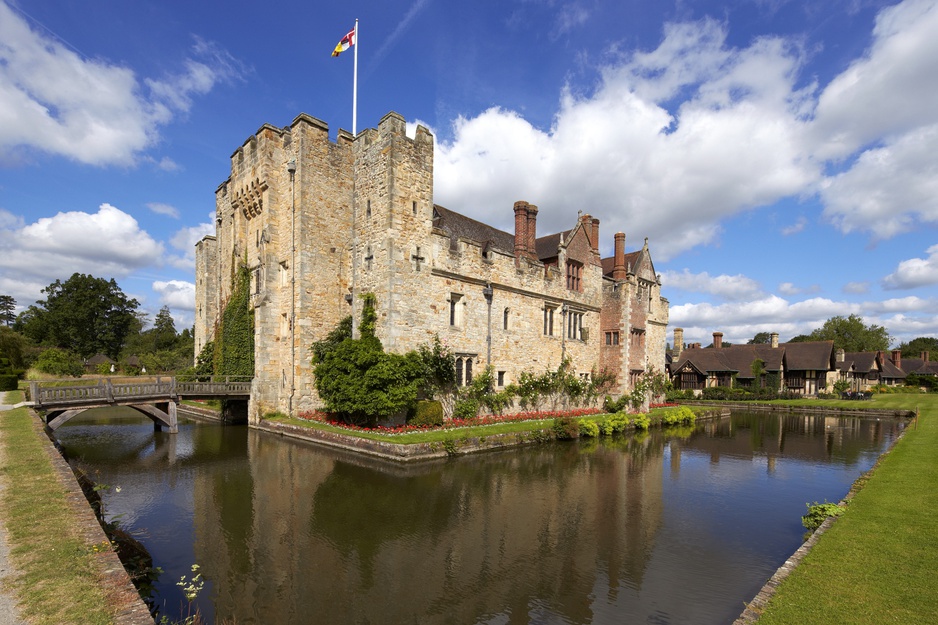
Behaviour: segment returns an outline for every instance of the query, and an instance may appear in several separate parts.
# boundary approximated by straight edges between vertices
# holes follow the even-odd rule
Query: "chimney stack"
[[[515,229],[514,252],[516,260],[527,254],[527,241],[528,203],[523,201],[518,201],[514,203],[515,223]]]
[[[770,334],[771,342],[771,346],[773,349],[778,348],[779,344],[779,335],[777,332],[773,332]]]
[[[713,347],[716,349],[720,349],[722,346],[723,332],[713,332]]]
[[[836,361],[842,364],[845,360],[845,351],[841,348],[836,351]]]
[[[625,263],[625,243],[626,237],[625,233],[619,232],[614,235],[615,244],[614,251],[614,266],[612,276],[614,280],[622,280],[626,279],[627,273]],[[683,347],[679,343],[677,336],[679,331],[681,335],[681,342],[683,339],[683,330],[678,327],[675,331],[675,345],[679,350]]]
[[[591,222],[592,226],[592,249],[594,254],[599,255],[599,228],[600,220],[597,218],[592,218]]]
[[[921,352],[921,358],[924,364],[929,362],[929,355],[930,357],[929,351],[926,350]]]
[[[674,328],[674,341],[672,351],[672,357],[675,361],[680,358],[681,353],[683,350],[683,328]],[[621,233],[617,233],[616,235],[616,239],[617,251],[618,249],[618,238]],[[622,234],[622,238],[624,239],[624,234]],[[618,251],[617,253],[617,260],[618,258]]]
[[[532,204],[527,204],[527,239],[526,250],[529,257],[534,260],[538,260],[536,248],[536,216],[538,212],[538,207]]]
[[[901,351],[897,349],[891,352],[891,356],[890,360],[897,368],[901,369]]]

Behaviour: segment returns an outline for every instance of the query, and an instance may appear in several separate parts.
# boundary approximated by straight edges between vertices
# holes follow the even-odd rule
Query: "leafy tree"
[[[0,355],[8,359],[13,369],[26,369],[28,365],[26,352],[28,347],[26,338],[12,329],[7,327],[0,327]]]
[[[847,317],[836,316],[827,320],[822,327],[813,331],[809,336],[811,341],[833,340],[835,349],[842,349],[847,352],[856,352],[888,350],[890,339],[885,327],[873,325],[866,326],[862,318],[857,315],[851,315]]]
[[[154,321],[154,326],[151,331],[154,336],[154,342],[156,350],[163,350],[172,348],[175,344],[177,338],[177,334],[171,314],[168,306],[163,306],[158,313]]]
[[[899,349],[903,358],[919,358],[924,350],[930,353],[929,361],[934,361],[938,360],[938,338],[930,337],[918,337],[906,343],[900,344]]]
[[[139,304],[135,299],[128,299],[113,279],[107,280],[83,274],[76,273],[64,282],[57,280],[41,291],[47,296],[23,312],[17,320],[17,327],[22,329],[24,334],[39,344],[71,350],[86,358],[99,352],[117,359],[126,338],[133,328],[135,311]]]
[[[0,322],[4,323],[6,326],[10,326],[14,321],[16,317],[14,313],[16,303],[14,297],[7,295],[0,295]]]
[[[63,376],[81,377],[84,372],[80,358],[75,354],[66,350],[58,348],[50,348],[43,351],[39,356],[35,364],[35,368],[41,372],[52,375]]]
[[[767,332],[759,332],[750,340],[746,343],[751,345],[756,344],[771,344],[771,334]]]

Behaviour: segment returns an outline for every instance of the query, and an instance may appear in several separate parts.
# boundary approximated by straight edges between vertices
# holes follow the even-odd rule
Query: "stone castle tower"
[[[327,124],[302,113],[286,129],[264,125],[231,156],[231,176],[216,189],[216,233],[196,244],[196,354],[210,339],[231,292],[238,265],[246,264],[251,274],[251,301],[255,314],[255,377],[249,416],[252,420],[274,410],[290,414],[321,407],[312,377],[311,348],[349,314],[359,319],[361,293],[376,295],[377,333],[387,351],[406,352],[438,335],[455,351],[461,384],[490,364],[500,386],[516,380],[522,371],[542,372],[568,358],[581,376],[605,367],[617,375],[615,393],[627,392],[636,376],[652,367],[663,372],[668,309],[646,245],[640,251],[624,254],[625,234],[616,235],[615,257],[599,258],[599,220],[584,214],[569,231],[536,237],[537,207],[525,202],[514,202],[515,234],[503,232],[433,203],[433,136],[419,125],[413,139],[406,136],[404,118],[393,112],[355,138],[341,129],[335,142],[329,141]]]

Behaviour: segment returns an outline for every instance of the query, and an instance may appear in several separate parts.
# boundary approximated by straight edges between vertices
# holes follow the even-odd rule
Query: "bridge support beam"
[[[173,434],[178,433],[177,411],[177,403],[172,401],[166,402],[158,402],[154,404],[130,404],[131,407],[147,415],[154,421],[154,431],[162,431],[162,427],[167,427],[168,433]]]

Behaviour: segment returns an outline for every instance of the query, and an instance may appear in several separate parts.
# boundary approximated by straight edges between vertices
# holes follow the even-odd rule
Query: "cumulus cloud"
[[[668,271],[662,273],[662,283],[665,289],[679,289],[686,292],[704,293],[735,301],[750,299],[761,294],[761,288],[758,282],[741,274],[733,276],[728,275],[710,276],[707,272],[691,273],[686,267],[682,272]]]
[[[709,21],[667,26],[662,44],[653,51],[637,54],[605,69],[595,93],[587,96],[564,90],[554,123],[549,130],[537,129],[515,111],[492,108],[472,118],[460,117],[453,126],[453,140],[438,145],[435,166],[435,194],[442,203],[509,230],[513,216],[507,198],[528,200],[540,206],[539,233],[570,228],[570,209],[582,208],[601,219],[606,232],[620,230],[671,242],[670,248],[656,249],[656,257],[663,260],[692,246],[711,242],[720,231],[719,221],[734,214],[797,193],[820,180],[820,170],[802,146],[804,94],[794,88],[801,61],[801,49],[779,38],[761,38],[745,49],[727,47],[725,26]],[[678,94],[690,93],[676,111],[668,111],[667,104]]]
[[[179,219],[180,214],[177,208],[167,204],[154,202],[146,204],[148,208],[155,213],[173,218],[174,219]]]
[[[196,226],[184,228],[177,231],[170,241],[171,246],[181,254],[169,255],[168,260],[169,264],[179,269],[192,271],[195,267],[195,244],[206,236],[215,234],[215,228],[213,224],[209,223],[203,223]]]
[[[620,231],[654,240],[656,259],[664,261],[695,246],[719,243],[723,221],[744,211],[791,197],[821,197],[825,218],[844,232],[863,231],[883,239],[938,219],[938,81],[933,61],[938,55],[938,5],[932,0],[908,0],[879,12],[870,49],[827,85],[820,85],[801,74],[807,54],[797,38],[759,37],[743,48],[727,45],[726,25],[711,19],[666,25],[659,46],[621,56],[603,68],[597,86],[589,93],[563,89],[551,127],[537,128],[515,111],[494,107],[471,117],[459,117],[436,150],[435,195],[440,203],[507,230],[512,229],[512,202],[521,198],[539,205],[538,232],[547,233],[572,227],[571,210],[582,209],[602,219],[604,232]],[[802,231],[809,222],[805,217],[781,230],[786,236]]]
[[[801,232],[804,230],[807,224],[807,219],[801,216],[795,223],[782,229],[781,232],[783,235],[787,236]]]
[[[0,4],[0,158],[9,162],[22,150],[34,150],[63,156],[85,164],[102,165],[133,163],[139,153],[156,142],[160,126],[169,122],[176,113],[188,111],[193,96],[206,93],[215,83],[235,77],[240,69],[235,60],[212,44],[197,39],[181,72],[158,80],[146,80],[147,94],[131,69],[102,60],[85,59],[59,42],[32,29],[22,17],[4,2]]]
[[[195,284],[186,281],[174,280],[168,281],[154,281],[152,287],[155,292],[159,294],[161,304],[168,306],[173,309],[179,309],[189,311],[195,310]]]
[[[926,250],[928,258],[914,258],[900,262],[895,272],[891,273],[883,279],[882,284],[885,289],[908,289],[934,285],[938,284],[938,245],[933,245]]]
[[[34,300],[40,297],[39,290],[55,280],[63,278],[75,272],[92,274],[101,277],[123,277],[140,268],[159,263],[164,247],[142,229],[132,216],[105,202],[95,213],[77,211],[61,212],[52,217],[42,218],[32,223],[25,223],[20,219],[0,218],[0,271],[10,290],[24,299]]]

